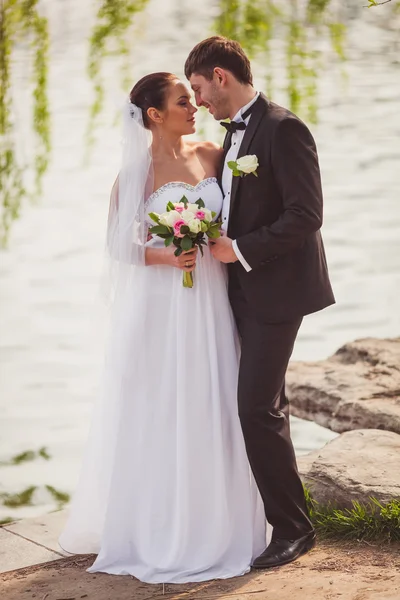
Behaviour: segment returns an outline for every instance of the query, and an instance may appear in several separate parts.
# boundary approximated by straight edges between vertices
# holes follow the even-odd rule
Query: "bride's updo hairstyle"
[[[172,82],[179,79],[176,75],[166,72],[156,72],[148,75],[139,80],[130,92],[130,102],[141,108],[143,112],[143,122],[146,128],[150,130],[150,120],[147,114],[148,108],[154,108],[158,110],[163,110],[166,105],[167,93],[168,89]]]

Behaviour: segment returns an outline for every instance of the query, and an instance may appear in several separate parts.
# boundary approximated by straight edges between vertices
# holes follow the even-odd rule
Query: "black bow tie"
[[[233,121],[228,122],[224,121],[220,122],[220,125],[226,128],[228,133],[232,134],[237,131],[240,130],[244,130],[246,129],[246,125],[245,121],[250,114],[251,114],[253,108],[253,104],[243,113],[242,118],[243,120],[239,122]]]
[[[226,128],[227,132],[231,133],[232,134],[237,131],[240,130],[244,130],[246,129],[246,125],[244,121],[238,122],[233,121],[229,122],[225,122],[223,121],[219,123],[221,124],[220,125]]]

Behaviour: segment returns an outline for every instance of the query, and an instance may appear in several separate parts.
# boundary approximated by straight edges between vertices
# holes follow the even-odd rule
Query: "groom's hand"
[[[223,263],[232,263],[237,261],[238,259],[233,249],[232,244],[232,239],[225,235],[221,235],[221,237],[210,240],[210,249],[213,257]]]

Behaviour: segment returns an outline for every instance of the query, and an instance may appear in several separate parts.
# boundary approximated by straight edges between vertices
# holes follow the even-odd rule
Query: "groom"
[[[227,130],[224,142],[224,162],[220,180],[224,195],[222,218],[225,235],[215,241],[211,251],[215,258],[229,265],[229,296],[241,339],[241,358],[238,388],[239,414],[250,464],[264,503],[267,520],[273,527],[272,543],[253,563],[254,568],[268,568],[288,563],[311,549],[315,543],[315,535],[308,514],[290,435],[288,402],[285,392],[285,375],[298,330],[305,315],[321,310],[335,302],[330,284],[321,234],[323,200],[317,152],[313,138],[306,125],[288,110],[272,102],[253,88],[250,62],[238,42],[221,37],[212,37],[199,43],[191,52],[185,64],[185,75],[189,79],[198,106],[204,106],[218,120],[230,118],[230,122],[221,123]],[[255,173],[235,175],[227,163],[248,155],[255,155],[259,164]]]

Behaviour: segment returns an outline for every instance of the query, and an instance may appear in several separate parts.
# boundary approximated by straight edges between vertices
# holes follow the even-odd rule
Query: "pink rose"
[[[205,214],[203,211],[200,210],[195,213],[195,217],[200,220],[204,220],[206,215]]]
[[[184,207],[182,206],[175,206],[175,210],[180,213],[184,210]]]
[[[177,237],[184,237],[184,235],[180,233],[180,228],[185,225],[186,225],[185,221],[183,219],[179,219],[179,220],[175,222],[174,227],[174,235]]]

